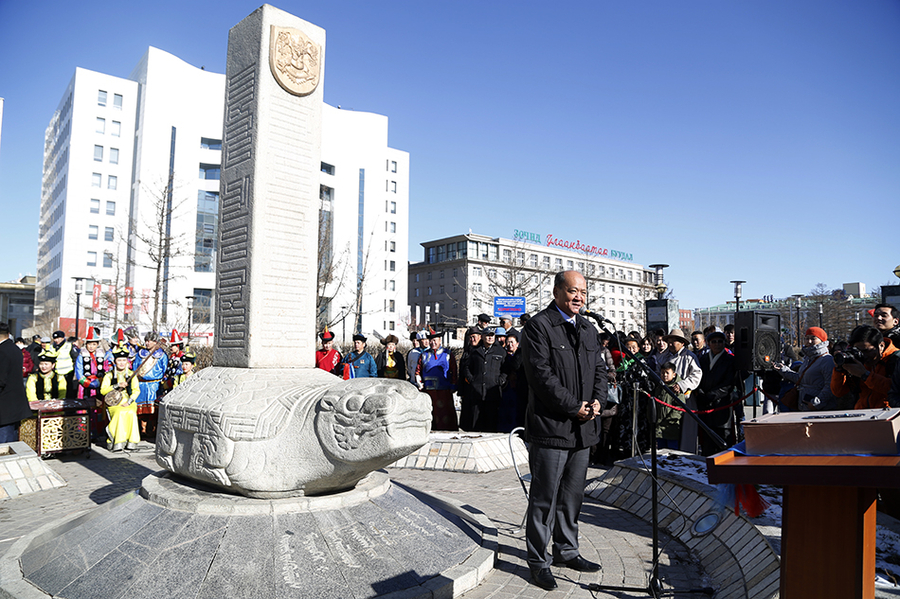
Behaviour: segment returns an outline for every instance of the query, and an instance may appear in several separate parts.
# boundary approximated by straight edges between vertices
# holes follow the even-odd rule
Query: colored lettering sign
[[[494,297],[494,307],[493,316],[499,316],[516,317],[520,316],[526,312],[526,304],[525,297],[511,296]]]
[[[541,242],[541,235],[536,233],[518,230],[516,229],[514,232],[514,239],[523,241],[532,242],[540,244]]]
[[[633,254],[584,244],[578,240],[573,241],[561,239],[556,237],[549,233],[546,237],[546,245],[556,247],[578,251],[591,255],[608,257],[619,260],[626,261],[633,261]]]

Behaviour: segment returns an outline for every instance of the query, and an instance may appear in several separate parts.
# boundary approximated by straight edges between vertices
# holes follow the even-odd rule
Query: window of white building
[[[119,150],[116,148],[110,148],[109,153],[109,160],[110,164],[118,164],[119,160]]]
[[[89,225],[89,233],[88,237],[90,240],[94,240],[98,239],[99,229],[100,228],[96,225]]]
[[[96,132],[100,134],[104,134],[105,132],[105,119],[103,118],[97,117],[96,122]]]

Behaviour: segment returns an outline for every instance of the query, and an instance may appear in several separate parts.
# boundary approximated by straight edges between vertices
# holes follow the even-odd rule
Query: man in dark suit
[[[7,322],[0,322],[0,379],[0,443],[9,443],[18,441],[18,425],[21,420],[30,417],[31,413],[26,396],[24,382],[22,377],[23,355],[21,351],[9,336],[10,328]]]
[[[529,398],[526,416],[526,436],[529,442],[529,462],[532,479],[526,523],[527,559],[533,583],[546,590],[557,588],[557,584],[550,569],[551,561],[547,548],[552,536],[553,541],[552,564],[586,572],[597,572],[601,567],[580,556],[578,541],[578,520],[583,499],[590,447],[598,443],[600,438],[600,414],[607,398],[607,375],[605,362],[602,358],[596,329],[578,314],[587,299],[585,278],[575,270],[557,273],[554,283],[554,302],[528,321],[522,332],[521,346],[529,388]]]
[[[726,351],[726,335],[720,332],[713,332],[705,338],[710,350],[699,358],[702,376],[699,386],[694,392],[699,411],[728,407],[731,402],[737,382],[737,375],[734,355]],[[736,442],[733,426],[733,410],[729,408],[709,413],[699,413],[700,418],[730,446]],[[699,430],[701,454],[706,457],[724,449],[713,443],[704,430]]]

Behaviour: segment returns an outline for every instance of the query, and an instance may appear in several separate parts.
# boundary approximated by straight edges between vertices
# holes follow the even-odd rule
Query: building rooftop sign
[[[549,247],[558,247],[582,252],[590,255],[606,257],[613,259],[624,261],[633,261],[633,254],[585,244],[577,240],[573,241],[563,239],[556,237],[552,234],[547,234],[545,243],[544,244]],[[540,244],[542,243],[540,234],[515,229],[512,236],[516,240]]]

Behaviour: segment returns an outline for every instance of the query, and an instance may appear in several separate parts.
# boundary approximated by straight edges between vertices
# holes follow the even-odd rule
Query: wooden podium
[[[819,599],[873,599],[875,589],[876,488],[900,488],[900,456],[747,456],[728,450],[707,458],[708,479],[711,484],[766,484],[783,486],[783,506],[780,587],[780,599],[814,598]]]

